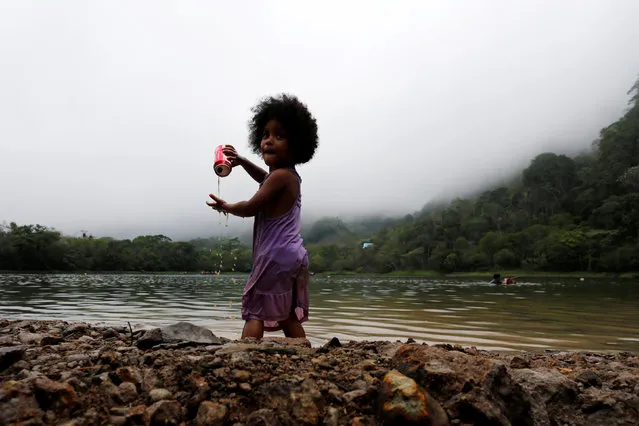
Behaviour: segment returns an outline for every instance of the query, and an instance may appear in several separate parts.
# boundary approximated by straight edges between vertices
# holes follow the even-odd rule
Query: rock
[[[580,401],[582,404],[581,408],[584,413],[592,415],[593,413],[602,412],[603,410],[605,417],[605,412],[612,408],[616,403],[613,393],[611,391],[603,390],[591,387],[584,391],[580,397]]]
[[[0,346],[6,346],[13,345],[14,343],[14,338],[11,336],[0,336]]]
[[[324,398],[314,382],[308,379],[300,383],[281,382],[267,383],[262,385],[255,391],[250,396],[254,398],[256,405],[262,408],[267,408],[275,411],[280,417],[281,413],[286,413],[292,420],[292,424],[303,424],[314,425],[318,424],[325,404]]]
[[[162,331],[159,327],[154,329],[148,330],[137,340],[136,345],[140,349],[149,349],[164,342],[163,341]]]
[[[153,369],[144,369],[142,375],[142,390],[149,392],[155,388],[161,386],[161,382],[157,375],[156,371]]]
[[[73,419],[60,423],[59,422],[59,426],[81,426],[82,424],[80,421]],[[88,412],[90,411],[89,409]]]
[[[210,330],[203,327],[196,326],[187,322],[179,322],[179,323],[162,328],[163,337],[165,342],[173,342],[184,341],[198,343],[207,345],[222,344],[221,340],[213,334]]]
[[[173,399],[173,395],[169,390],[162,388],[158,388],[151,390],[149,393],[149,398],[153,403],[156,402],[163,400],[171,400]]]
[[[252,389],[251,385],[248,383],[240,383],[238,386],[239,389],[244,392],[250,392]]]
[[[361,362],[360,362],[359,366],[362,370],[367,371],[369,371],[375,369],[377,364],[375,361],[376,360],[368,359],[367,359]]]
[[[204,426],[208,426],[223,425],[227,415],[227,408],[225,405],[208,401],[203,401],[199,406],[196,417],[194,421],[195,425]]]
[[[117,338],[119,337],[119,333],[115,330],[112,328],[106,328],[102,333],[103,338],[108,339],[113,338]]]
[[[513,357],[510,363],[510,367],[514,369],[530,368],[530,362],[520,357],[516,356],[514,357]]]
[[[132,425],[147,425],[149,422],[149,417],[147,411],[147,407],[143,405],[138,405],[128,410],[126,416],[127,424]]]
[[[42,340],[44,338],[44,334],[38,333],[20,332],[18,336],[18,340],[24,344],[29,345],[39,345]]]
[[[331,406],[327,408],[326,413],[323,420],[323,425],[328,426],[338,426],[339,424],[339,412],[336,408]]]
[[[533,424],[530,411],[530,405],[525,396],[523,389],[514,382],[507,369],[501,361],[481,356],[470,355],[443,347],[416,345],[403,345],[397,350],[390,365],[407,376],[412,378],[439,401],[445,401],[448,414],[453,418],[459,417],[474,420],[470,423],[503,425],[514,424],[525,426]]]
[[[320,352],[324,352],[324,353],[328,352],[329,349],[334,348],[341,347],[342,345],[338,338],[337,337],[333,337],[332,339],[325,344],[320,348]]]
[[[63,337],[59,335],[45,335],[40,342],[41,347],[42,346],[46,346],[57,345],[63,341]]]
[[[121,397],[119,388],[115,385],[109,380],[106,380],[100,383],[99,387],[102,393],[108,397],[113,404],[123,404],[124,402]]]
[[[77,395],[74,389],[67,383],[60,383],[49,379],[45,377],[39,377],[34,380],[34,393],[40,407],[44,410],[52,409],[56,411],[66,412],[74,408],[78,403]]]
[[[90,359],[89,355],[85,354],[77,353],[79,354],[72,354],[70,355],[66,358],[68,362],[79,362],[83,361],[88,360]]]
[[[380,392],[380,417],[389,424],[426,424],[434,426],[443,426],[449,424],[448,418],[445,412],[439,403],[435,400],[422,388],[412,379],[392,369],[385,375],[382,382],[382,388]]]
[[[180,425],[182,418],[181,405],[176,401],[169,401],[163,400],[155,403],[148,408],[147,411],[149,417],[150,425]]]
[[[249,364],[251,362],[250,355],[246,352],[241,351],[243,352],[235,352],[231,354],[230,361],[231,364],[236,366]]]
[[[343,395],[343,399],[349,402],[353,402],[354,400],[359,399],[367,395],[368,393],[366,389],[357,389],[352,391],[348,392]]]
[[[238,370],[234,372],[233,378],[236,380],[240,382],[246,382],[250,380],[250,374],[248,371],[244,370]]]
[[[299,346],[311,348],[311,344],[309,340],[305,338],[292,338],[272,336],[262,338],[262,342],[272,342],[284,345]]]
[[[527,392],[524,395],[524,400],[531,408],[531,416],[534,420],[533,425],[548,425],[552,424],[551,420],[550,405],[558,403],[571,403],[575,401],[577,393],[577,389],[576,384],[555,369],[519,369],[512,372],[512,378],[517,383]],[[563,413],[562,416],[564,416],[569,413]]]
[[[84,335],[76,339],[80,342],[85,343],[89,343],[94,341],[96,340],[92,337],[88,335]]]
[[[7,347],[0,347],[0,371],[1,371],[9,367],[13,364],[19,361],[24,357],[25,353],[25,348],[22,346],[9,346]]]
[[[133,383],[129,382],[123,382],[118,386],[118,390],[122,401],[126,404],[130,403],[137,398],[137,392],[136,387]]]
[[[117,406],[115,407],[111,407],[110,412],[110,414],[117,416],[126,416],[126,415],[129,411],[132,408],[128,407]]]
[[[113,426],[125,426],[127,423],[127,418],[124,416],[111,416],[109,419],[109,424]]]
[[[575,381],[582,384],[586,387],[593,386],[598,387],[602,387],[602,382],[599,376],[595,372],[591,371],[585,371],[576,377]]]
[[[66,337],[70,336],[74,334],[84,334],[88,327],[88,325],[83,323],[77,323],[72,325],[65,330],[64,329],[63,335]]]
[[[365,416],[357,416],[359,417],[354,417],[351,422],[351,426],[375,426],[376,422],[372,418]]]
[[[272,410],[268,409],[261,409],[251,413],[247,418],[246,425],[244,426],[274,426],[294,424],[291,421],[285,422],[291,418],[287,414],[283,414],[288,418],[284,421],[282,421],[281,416],[277,416]]]
[[[121,367],[116,370],[115,377],[121,382],[128,382],[132,383],[137,386],[142,384],[143,379],[141,374],[138,368],[130,366]]]
[[[187,322],[180,322],[166,327],[147,330],[138,340],[136,344],[139,349],[147,349],[162,344],[171,344],[180,343],[210,345],[221,345],[222,341],[209,330],[203,327],[196,326]]]
[[[43,423],[36,420],[41,419],[45,414],[40,408],[28,385],[24,381],[18,382],[13,380],[1,381],[0,392],[0,425],[7,425],[18,424],[18,422],[29,419],[33,419],[32,424],[41,424]]]
[[[311,359],[312,364],[316,365],[319,368],[327,369],[331,369],[332,367],[325,359],[319,358],[315,358]]]

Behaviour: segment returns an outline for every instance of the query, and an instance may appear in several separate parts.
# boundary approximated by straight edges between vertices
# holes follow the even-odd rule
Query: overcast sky
[[[263,96],[284,91],[294,93],[307,104],[319,122],[320,146],[313,161],[301,167],[304,217],[386,213],[400,215],[417,210],[434,197],[456,195],[489,183],[523,166],[537,153],[547,150],[565,152],[588,147],[601,128],[618,118],[627,106],[627,91],[639,73],[639,0],[584,1],[290,1],[56,1],[0,0],[0,220],[45,224],[75,236],[84,228],[96,235],[127,237],[148,233],[163,233],[177,239],[247,229],[253,221],[231,218],[228,229],[219,224],[218,215],[205,206],[209,192],[218,190],[212,165],[215,146],[230,142],[256,162],[260,160],[247,152],[247,123],[251,107]],[[257,187],[240,168],[221,181],[221,196],[229,202],[249,198]]]

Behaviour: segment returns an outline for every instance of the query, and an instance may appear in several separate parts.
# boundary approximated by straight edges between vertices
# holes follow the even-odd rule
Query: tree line
[[[516,269],[548,271],[585,271],[618,272],[639,271],[639,83],[630,90],[629,108],[621,118],[603,129],[589,152],[572,157],[549,152],[538,155],[522,173],[508,185],[492,188],[472,198],[459,198],[442,205],[426,207],[419,212],[397,219],[380,219],[347,224],[337,218],[324,218],[303,231],[313,271],[344,271],[384,273],[401,270],[433,270],[447,272]],[[249,271],[251,267],[251,248],[237,239],[209,238],[177,243],[162,235],[143,236],[130,240],[67,237],[52,229],[39,225],[19,225],[12,223],[0,227],[0,270],[121,271]],[[373,243],[365,248],[363,242]]]
[[[226,239],[213,238],[192,240],[187,242],[175,241],[164,235],[151,235],[122,240],[110,238],[94,238],[90,236],[76,237],[63,236],[60,232],[41,225],[19,225],[11,223],[0,227],[0,270],[21,271],[126,271],[153,272],[178,271],[186,272],[201,271],[212,272],[249,271],[251,266],[251,249],[236,238]]]

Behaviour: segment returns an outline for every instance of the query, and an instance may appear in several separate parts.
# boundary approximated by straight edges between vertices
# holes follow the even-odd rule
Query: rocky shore
[[[276,339],[233,341],[217,337],[210,331],[184,322],[160,329],[134,331],[128,327],[99,327],[88,324],[56,321],[0,321],[0,424],[127,425],[392,425],[639,425],[639,356],[633,353],[543,352],[493,352],[447,345],[428,346],[411,342],[339,342],[336,338],[315,349],[305,340]]]

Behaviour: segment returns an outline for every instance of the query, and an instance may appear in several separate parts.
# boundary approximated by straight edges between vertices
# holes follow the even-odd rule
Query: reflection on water
[[[557,280],[524,282],[508,287],[495,286],[474,280],[438,280],[422,278],[354,277],[336,277],[332,279],[314,277],[311,281],[311,320],[304,325],[313,344],[320,344],[334,336],[344,340],[379,339],[404,340],[410,336],[419,342],[471,345],[488,349],[508,349],[541,350],[545,349],[616,350],[639,351],[639,283],[627,281],[591,280]],[[0,318],[58,319],[116,324],[165,325],[181,320],[208,327],[218,335],[238,339],[243,324],[240,318],[241,294],[246,276],[154,275],[0,275]]]

